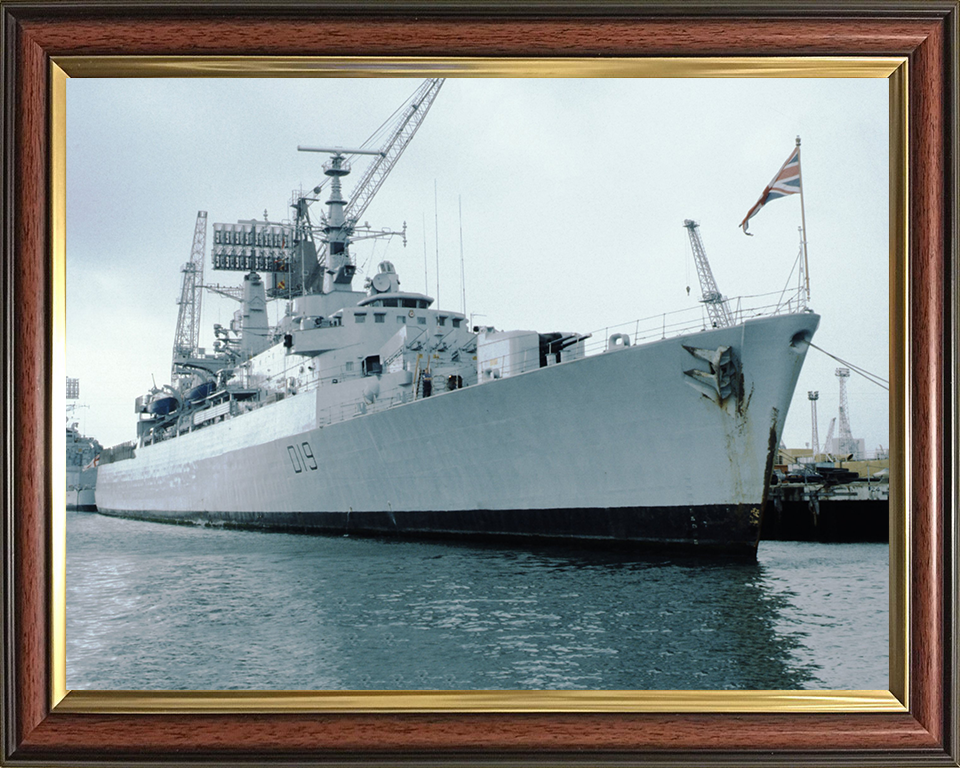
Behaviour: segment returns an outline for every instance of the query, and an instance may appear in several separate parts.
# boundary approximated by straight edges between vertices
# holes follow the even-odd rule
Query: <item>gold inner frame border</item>
[[[891,432],[890,527],[889,690],[820,691],[679,691],[134,691],[66,690],[66,473],[64,432],[51,423],[51,508],[50,705],[55,713],[143,714],[288,713],[523,713],[879,713],[908,712],[910,534],[908,449],[910,437],[909,410],[909,334],[908,65],[906,57],[747,57],[556,59],[540,58],[302,57],[64,56],[51,58],[49,203],[52,349],[49,365],[54,382],[64,380],[66,366],[66,80],[72,77],[406,77],[429,76],[477,77],[816,78],[886,78],[889,83],[889,110],[890,428]],[[63,387],[52,386],[51,414],[64,413],[66,402]]]

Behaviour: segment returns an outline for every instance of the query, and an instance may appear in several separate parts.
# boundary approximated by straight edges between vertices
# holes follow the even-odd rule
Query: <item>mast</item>
[[[461,303],[461,312],[465,314],[465,277],[464,262],[463,239],[462,212],[462,196],[458,196],[459,220],[460,257],[460,263]]]
[[[805,214],[802,177],[802,163],[799,162],[799,158],[801,139],[799,135],[796,138],[797,154],[798,162],[797,167],[798,171],[800,192],[802,237],[803,250],[804,278],[806,299],[809,303],[810,297],[809,274],[807,252],[807,242],[805,220]]]
[[[377,149],[366,146],[373,138],[357,149],[298,146],[299,151],[320,152],[332,156],[322,167],[330,182],[325,212],[311,219],[309,207],[320,199],[326,183],[293,194],[290,204],[293,211],[293,221],[272,222],[245,220],[232,224],[214,224],[213,270],[272,272],[269,297],[292,299],[301,295],[351,291],[356,268],[350,254],[350,246],[355,240],[382,237],[402,236],[406,246],[406,223],[401,231],[372,231],[367,224],[359,224],[360,218],[422,123],[445,79],[425,79],[392,122],[384,125],[389,138]],[[350,157],[367,154],[373,159],[349,200],[343,196],[342,178],[350,173]]]
[[[437,182],[435,178],[434,183],[435,213],[435,248],[436,270],[436,300],[438,307],[440,302],[440,283],[439,260],[439,241],[438,218]]]
[[[328,293],[333,290],[351,290],[351,282],[356,269],[349,256],[349,245],[360,218],[422,123],[444,81],[444,77],[424,81],[408,102],[400,116],[391,127],[389,137],[379,149],[374,150],[366,148],[355,149],[307,147],[299,146],[298,151],[324,152],[332,155],[331,161],[324,165],[324,173],[332,178],[332,191],[327,203],[328,210],[324,224],[324,244],[314,257],[315,267],[305,278],[303,290],[309,293],[315,292]],[[350,173],[347,155],[370,155],[376,157],[359,182],[350,201],[344,200],[341,195],[340,178]],[[393,234],[405,234],[405,225],[403,233],[382,233],[378,236]],[[319,278],[321,272],[323,276],[322,287]],[[305,197],[305,205],[312,201]],[[312,191],[320,193],[319,186]]]
[[[384,153],[379,150],[351,149],[298,146],[298,151],[328,153],[332,156],[329,161],[323,165],[324,174],[331,179],[331,191],[326,201],[327,211],[323,224],[324,240],[326,247],[326,267],[324,271],[323,293],[328,293],[338,290],[352,290],[352,282],[356,269],[350,257],[349,246],[356,222],[346,217],[348,202],[342,195],[342,178],[350,173],[351,168],[347,160],[347,155],[372,155],[382,157]]]

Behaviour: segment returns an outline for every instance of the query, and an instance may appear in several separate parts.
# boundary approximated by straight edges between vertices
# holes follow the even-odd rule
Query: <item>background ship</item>
[[[101,445],[96,439],[82,435],[79,428],[79,422],[72,420],[78,407],[74,401],[68,404],[66,434],[66,508],[70,510],[91,511],[96,510],[95,493],[98,470],[98,458],[101,451]],[[67,378],[67,400],[76,401],[79,397],[79,379]]]
[[[191,262],[185,267],[171,383],[137,399],[138,440],[103,452],[97,503],[103,513],[142,518],[361,534],[553,539],[643,547],[672,547],[753,555],[778,441],[803,360],[819,320],[796,296],[764,308],[736,305],[704,286],[705,316],[660,318],[596,338],[575,331],[501,331],[470,325],[464,313],[437,309],[428,295],[402,290],[394,265],[384,260],[363,291],[352,290],[356,268],[349,245],[362,237],[404,236],[404,231],[373,231],[359,224],[361,215],[421,123],[443,80],[429,80],[411,98],[382,148],[300,148],[328,153],[326,211],[314,225],[309,212],[325,185],[294,197],[292,222],[252,221],[214,225],[213,267],[245,272],[238,311],[230,328],[216,327],[217,345],[209,355],[197,343],[207,214],[198,215]],[[349,202],[340,193],[352,156],[374,157]],[[267,297],[288,301],[285,315],[275,327],[267,322]],[[693,243],[697,225],[686,221]]]

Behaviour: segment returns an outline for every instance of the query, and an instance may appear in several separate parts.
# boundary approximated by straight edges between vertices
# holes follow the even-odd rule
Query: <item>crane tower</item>
[[[818,424],[817,421],[817,402],[819,398],[819,391],[808,391],[808,398],[811,404],[812,426],[811,447],[814,461],[819,450]]]
[[[176,383],[180,374],[178,362],[193,356],[199,346],[199,328],[202,298],[204,258],[206,242],[207,212],[199,210],[196,221],[190,259],[182,268],[181,294],[178,302],[179,310],[173,350],[172,379]]]
[[[702,292],[701,302],[706,306],[713,327],[722,328],[733,324],[726,300],[719,291],[711,270],[700,235],[698,222],[688,219],[683,222],[688,231]]]
[[[836,422],[836,417],[833,417],[830,422],[826,438],[824,444],[824,451],[826,452],[837,453],[831,447],[832,445]]]

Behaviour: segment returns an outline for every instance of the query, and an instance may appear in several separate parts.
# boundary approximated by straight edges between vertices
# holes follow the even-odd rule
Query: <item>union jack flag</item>
[[[801,192],[800,165],[800,148],[798,144],[793,150],[787,160],[770,183],[764,190],[758,201],[748,212],[740,226],[746,235],[752,235],[747,230],[749,220],[758,213],[766,203],[784,196]]]

